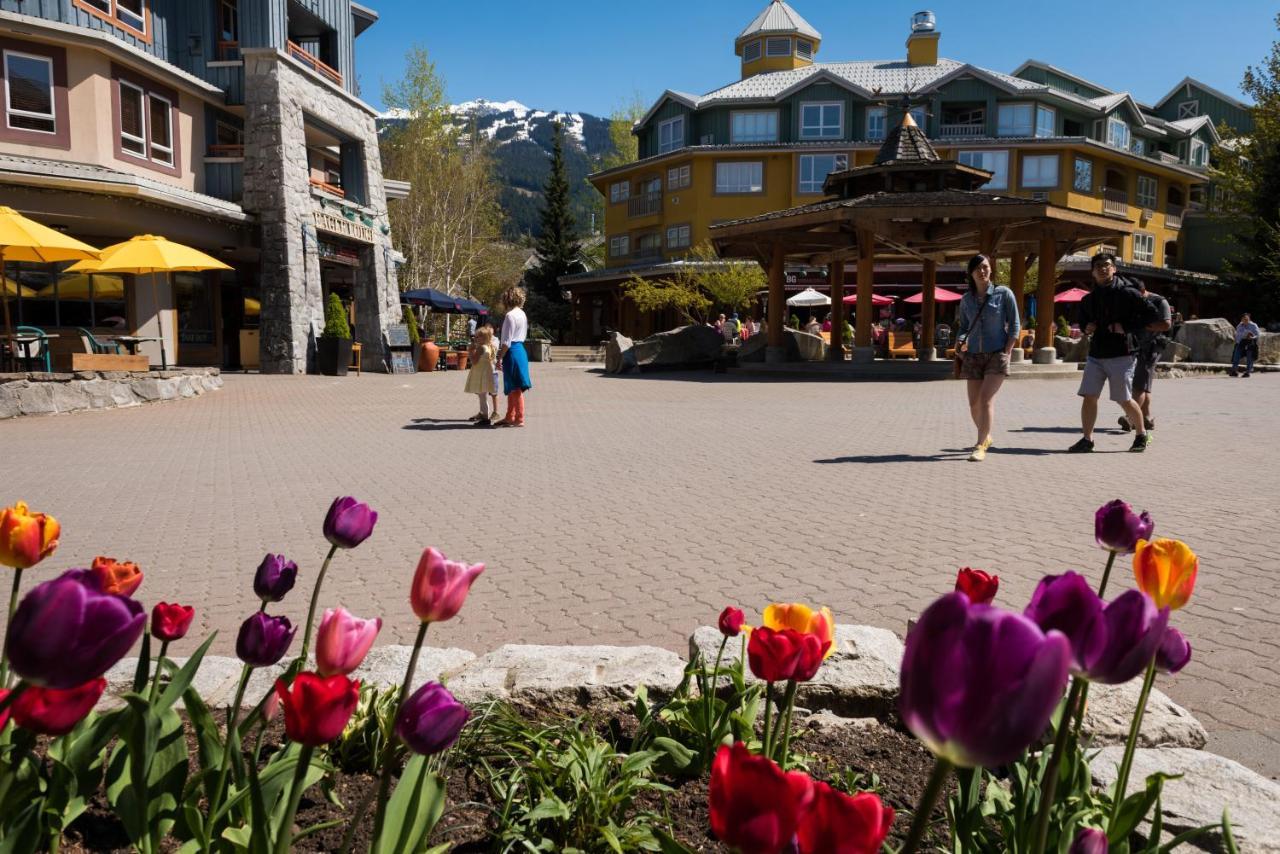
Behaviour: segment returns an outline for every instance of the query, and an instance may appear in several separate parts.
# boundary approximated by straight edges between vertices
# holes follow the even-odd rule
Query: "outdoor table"
[[[32,351],[32,345],[37,343],[42,339],[56,339],[61,337],[57,334],[46,334],[41,335],[27,334],[16,334],[5,336],[11,343],[11,354],[14,346],[21,346],[23,350],[23,358],[28,373],[31,372],[33,356]],[[16,364],[16,354],[13,358]]]
[[[130,355],[137,355],[137,348],[140,343],[147,342],[160,342],[161,346],[162,370],[167,370],[167,361],[162,337],[156,336],[103,336],[109,340],[113,340],[124,345],[129,351]]]

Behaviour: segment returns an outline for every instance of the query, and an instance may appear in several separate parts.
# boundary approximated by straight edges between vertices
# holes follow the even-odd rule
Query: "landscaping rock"
[[[789,327],[784,327],[784,343],[787,362],[804,361],[819,361],[825,359],[829,346],[821,338]],[[750,337],[738,350],[738,362],[765,362],[768,337],[764,332]]]
[[[870,729],[883,726],[876,718],[849,718],[839,716],[829,711],[820,711],[798,721],[798,725],[808,730],[819,734],[842,730],[847,728],[857,730]]]
[[[1257,358],[1257,363],[1280,364],[1280,333],[1262,332],[1258,340],[1259,350]]]
[[[1135,753],[1128,789],[1129,794],[1144,787],[1146,778],[1153,773],[1183,774],[1182,779],[1165,781],[1161,801],[1166,841],[1180,832],[1221,821],[1224,808],[1229,808],[1233,835],[1241,854],[1278,854],[1280,848],[1280,785],[1231,760],[1204,751],[1182,748],[1138,749]],[[1115,785],[1118,767],[1123,757],[1123,747],[1109,747],[1102,750],[1090,764],[1095,784],[1102,788]],[[1225,850],[1221,835],[1212,832],[1190,844],[1200,850],[1218,852]]]
[[[583,707],[596,704],[628,704],[639,686],[644,686],[655,701],[671,697],[683,677],[684,663],[676,654],[656,647],[568,646],[520,645],[509,644],[463,665],[449,680],[449,688],[461,701],[469,703],[489,698],[504,699],[519,703],[553,707],[567,705]]]
[[[614,331],[610,333],[605,346],[605,373],[616,374],[628,373],[636,369],[635,355],[632,340],[618,332]]]
[[[789,330],[797,345],[800,361],[824,361],[827,357],[828,346],[821,336],[793,330]]]
[[[1189,360],[1191,352],[1191,348],[1186,345],[1173,340],[1169,340],[1162,351],[1159,361],[1169,363],[1185,362]]]
[[[632,350],[638,367],[641,371],[650,370],[694,368],[710,366],[720,357],[724,342],[722,335],[712,328],[701,324],[695,324],[659,333],[634,343]]]
[[[1081,362],[1087,357],[1089,342],[1089,337],[1083,337],[1075,339],[1063,336],[1055,336],[1054,343],[1058,358],[1065,362]]]
[[[1189,361],[1203,363],[1229,363],[1234,349],[1234,327],[1224,318],[1213,318],[1185,321],[1178,331],[1174,341],[1189,347]]]
[[[148,377],[134,382],[133,387],[136,394],[144,401],[171,400],[177,396],[174,384],[170,381],[153,377]]]
[[[42,414],[49,414],[57,411],[52,395],[51,386],[46,383],[32,383],[24,388],[19,388],[17,392],[18,403],[21,414],[25,415]]]
[[[1092,737],[1092,745],[1124,745],[1140,691],[1140,680],[1132,680],[1122,685],[1112,686],[1096,684],[1090,686],[1083,731]],[[1152,690],[1139,736],[1139,746],[1149,748],[1168,747],[1201,748],[1207,743],[1206,730],[1195,717],[1158,690]]]
[[[229,704],[234,698],[235,691],[241,674],[242,662],[235,658],[206,656],[202,661],[193,684],[207,705],[212,707]],[[108,683],[103,702],[103,706],[112,707],[122,705],[119,696],[132,690],[138,659],[134,657],[121,660],[104,675]],[[172,658],[179,667],[186,664],[187,658]],[[253,705],[262,697],[261,692],[247,705]],[[246,698],[251,696],[246,691]]]
[[[402,683],[413,647],[405,645],[388,645],[372,649],[358,669],[351,674],[351,678],[359,680],[364,684],[398,688]],[[424,647],[420,652],[411,691],[430,681],[444,682],[446,674],[456,671],[476,658],[475,654],[462,649]]]

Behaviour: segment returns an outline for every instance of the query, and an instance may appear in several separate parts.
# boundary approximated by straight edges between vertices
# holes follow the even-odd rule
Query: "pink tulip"
[[[315,649],[318,673],[323,676],[346,675],[358,668],[371,648],[383,624],[380,618],[365,620],[359,619],[343,608],[327,609],[322,616],[317,635]]]
[[[410,593],[410,602],[415,613],[423,623],[446,621],[455,616],[464,603],[473,582],[484,571],[484,564],[469,565],[462,563],[449,561],[439,552],[432,547],[424,551],[417,568]]]

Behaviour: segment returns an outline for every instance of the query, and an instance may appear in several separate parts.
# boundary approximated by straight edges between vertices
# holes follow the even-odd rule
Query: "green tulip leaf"
[[[187,692],[191,685],[206,653],[217,636],[217,632],[213,632],[188,659],[182,668],[177,671],[157,700],[155,705],[158,712],[170,709]]]
[[[159,840],[171,830],[177,819],[184,796],[189,761],[182,718],[170,708],[162,715],[155,715],[144,700],[136,695],[126,695],[130,705],[130,722],[112,755],[107,772],[107,797],[131,840],[140,845],[144,839]]]
[[[428,756],[414,755],[406,765],[388,802],[382,827],[373,849],[375,853],[395,854],[416,851],[423,846],[443,813],[445,804],[445,788],[442,780],[428,770]]]
[[[41,843],[41,801],[35,800],[30,802],[19,812],[11,817],[6,816],[3,825],[5,832],[0,840],[0,854],[33,854]]]
[[[135,671],[132,691],[141,695],[145,689],[151,674],[150,644],[151,640],[149,632],[143,631],[141,648]]]
[[[695,754],[679,742],[671,738],[665,737],[660,737],[653,740],[653,747],[664,752],[676,770],[688,769],[695,759]]]

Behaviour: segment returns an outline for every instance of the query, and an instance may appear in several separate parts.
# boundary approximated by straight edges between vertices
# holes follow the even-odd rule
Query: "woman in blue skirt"
[[[499,357],[503,368],[504,390],[507,397],[507,411],[505,417],[497,426],[503,427],[525,427],[524,392],[531,388],[528,361],[525,345],[528,331],[528,319],[522,307],[525,302],[525,291],[517,285],[504,290],[501,300],[506,312],[501,329]]]

